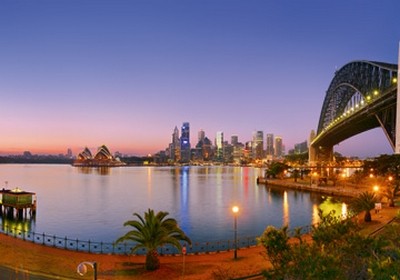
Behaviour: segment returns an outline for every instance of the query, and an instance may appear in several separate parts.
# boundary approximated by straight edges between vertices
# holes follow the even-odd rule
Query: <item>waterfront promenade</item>
[[[232,278],[256,274],[269,266],[264,254],[264,249],[260,246],[238,250],[238,260],[233,260],[233,251],[211,254],[204,254],[183,256],[161,256],[161,269],[154,272],[143,271],[145,256],[104,255],[76,252],[35,244],[9,236],[0,235],[0,263],[16,271],[25,277],[15,279],[28,279],[28,272],[39,276],[42,275],[51,276],[55,279],[93,279],[90,270],[87,276],[81,277],[76,272],[77,265],[84,261],[95,261],[99,264],[98,279],[178,279],[187,279],[191,280],[202,279],[221,279]],[[389,222],[398,212],[400,208],[390,208],[384,207],[378,214],[372,213],[373,222],[363,225],[365,235],[374,232]],[[289,180],[278,182],[274,184],[290,184]],[[348,186],[343,188],[351,194],[351,190]]]
[[[368,191],[373,192],[372,186],[366,184],[358,185],[348,183],[340,182],[335,185],[331,182],[320,184],[313,182],[309,179],[298,179],[296,183],[293,179],[267,179],[266,186],[274,186],[287,188],[292,189],[308,191],[315,192],[332,196],[355,197],[363,192]]]

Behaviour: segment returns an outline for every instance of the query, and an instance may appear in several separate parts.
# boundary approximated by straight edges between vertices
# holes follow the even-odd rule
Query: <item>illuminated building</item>
[[[282,138],[278,136],[276,137],[275,138],[275,150],[274,148],[275,153],[275,157],[280,158],[283,156],[283,149]]]
[[[216,148],[216,161],[222,161],[223,159],[223,150],[224,136],[222,131],[218,131],[216,134],[215,144]]]
[[[263,131],[257,131],[253,133],[253,142],[252,140],[253,145],[252,150],[253,148],[253,155],[254,159],[262,159],[264,155],[263,142],[264,140]]]
[[[185,163],[189,163],[191,158],[191,153],[190,134],[190,126],[188,122],[184,122],[181,129],[180,148],[180,156],[181,154],[180,162]]]
[[[268,158],[273,157],[274,153],[274,146],[273,148],[274,140],[274,135],[272,134],[267,134],[266,137],[266,155]]]
[[[73,166],[111,166],[109,167],[117,166],[121,166],[126,164],[120,161],[120,160],[113,157],[108,148],[104,145],[103,145],[98,148],[96,155],[93,158],[91,151],[86,147],[82,152],[78,154],[77,159],[73,162]]]

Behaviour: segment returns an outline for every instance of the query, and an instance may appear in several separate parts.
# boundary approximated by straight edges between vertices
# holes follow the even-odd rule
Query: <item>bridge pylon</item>
[[[333,155],[334,151],[333,146],[317,146],[319,147],[310,146],[309,149],[309,166],[311,167],[324,166],[330,166],[334,161],[334,157]]]

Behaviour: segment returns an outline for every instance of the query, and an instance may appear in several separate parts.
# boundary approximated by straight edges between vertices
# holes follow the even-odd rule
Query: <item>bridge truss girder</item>
[[[316,137],[311,141],[310,156],[310,162],[332,161],[333,157],[333,153],[325,151],[333,151],[333,146],[355,135],[377,127],[382,127],[391,145],[394,149],[396,141],[396,111],[397,89],[397,65],[377,62],[361,61],[356,61],[347,64],[335,73],[335,75],[328,89],[322,108]]]
[[[358,93],[367,101],[368,97],[373,98],[375,91],[381,94],[389,89],[394,87],[393,79],[397,78],[397,65],[378,62],[360,61],[354,61],[343,66],[340,70],[336,71],[335,75],[327,91],[321,111],[318,127],[317,134],[319,134],[336,119],[342,116],[345,112],[346,107],[353,96]]]

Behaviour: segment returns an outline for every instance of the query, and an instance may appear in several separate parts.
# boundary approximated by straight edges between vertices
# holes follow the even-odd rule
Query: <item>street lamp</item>
[[[85,261],[85,262],[80,263],[77,268],[77,273],[81,276],[85,275],[87,272],[87,265],[91,266],[93,268],[94,274],[94,280],[97,280],[97,263],[95,262],[89,262]]]
[[[234,206],[233,208],[232,206],[232,211],[234,215],[234,259],[237,259],[237,215],[239,211],[239,207],[238,206]]]

